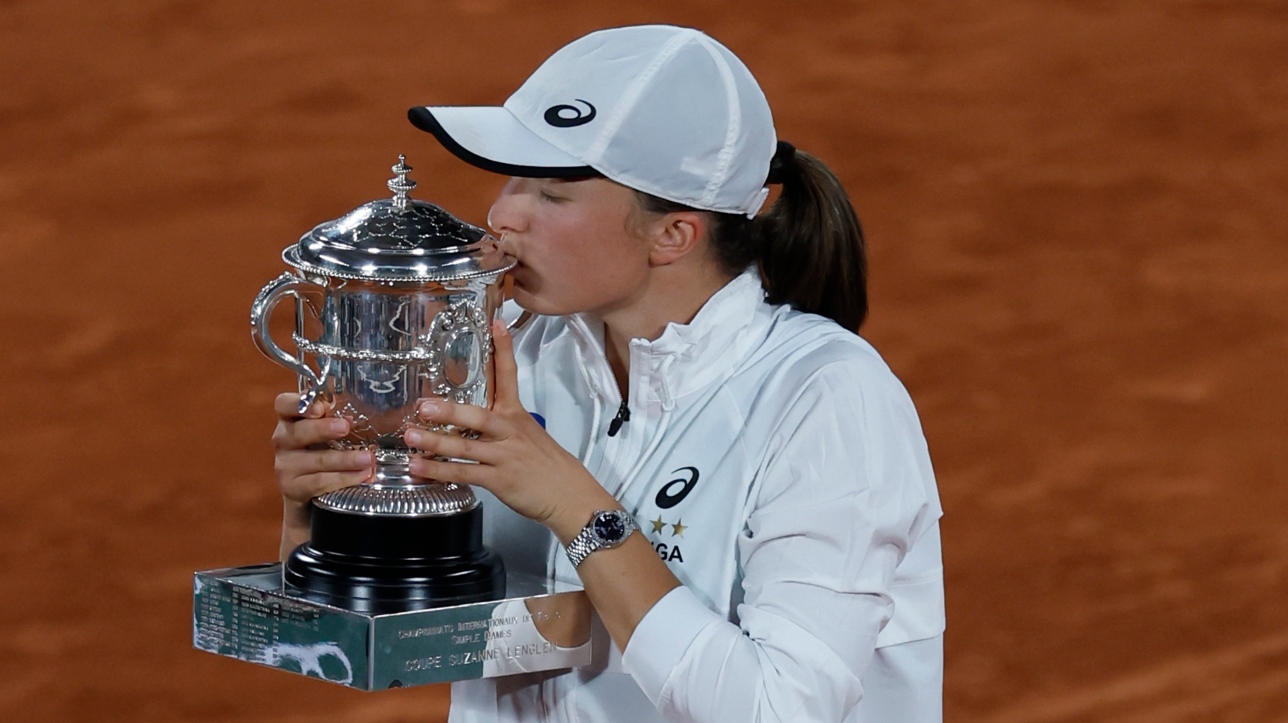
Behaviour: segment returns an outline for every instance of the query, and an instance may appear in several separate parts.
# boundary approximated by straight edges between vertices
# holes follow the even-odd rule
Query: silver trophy
[[[423,423],[415,414],[419,401],[430,397],[489,407],[493,398],[490,325],[502,302],[501,276],[516,263],[485,230],[459,221],[438,206],[407,196],[416,186],[401,155],[388,186],[394,197],[370,202],[333,221],[320,224],[282,252],[284,261],[294,268],[264,287],[251,307],[252,338],[265,356],[298,373],[302,414],[316,399],[328,402],[333,414],[350,420],[352,432],[334,447],[374,450],[377,468],[371,482],[316,497],[311,542],[296,550],[286,563],[286,581],[319,595],[380,609],[499,597],[504,575],[499,560],[482,549],[480,504],[468,487],[417,478],[408,471],[411,451],[402,439],[408,427],[418,426],[442,433],[472,435],[473,431]],[[270,335],[267,321],[280,302],[289,297],[295,301],[294,354],[286,352]]]
[[[484,230],[461,222],[437,206],[407,197],[415,185],[401,155],[389,185],[394,197],[368,203],[338,219],[319,225],[282,253],[293,269],[267,285],[254,302],[251,319],[253,339],[266,355],[298,374],[302,413],[314,399],[328,401],[332,413],[352,420],[352,434],[335,446],[374,449],[378,467],[371,482],[324,495],[314,500],[310,541],[293,551],[285,562],[196,572],[193,590],[193,643],[198,649],[367,690],[578,667],[592,660],[592,609],[584,590],[546,579],[545,569],[509,570],[482,543],[482,508],[468,487],[415,478],[407,468],[412,451],[401,441],[404,430],[415,424],[447,434],[471,435],[470,430],[424,424],[414,414],[420,398],[440,398],[487,407],[493,400],[490,323],[502,300],[501,278],[515,263]],[[283,350],[268,331],[268,316],[287,297],[295,302],[294,354]]]

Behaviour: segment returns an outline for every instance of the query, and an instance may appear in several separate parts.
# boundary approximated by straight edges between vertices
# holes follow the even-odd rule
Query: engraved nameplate
[[[593,612],[586,594],[578,588],[519,573],[508,573],[506,588],[511,596],[503,600],[387,614],[360,613],[316,602],[294,594],[283,585],[280,562],[196,573],[194,579],[193,643],[201,650],[365,690],[375,690],[585,666],[591,661],[590,629]]]

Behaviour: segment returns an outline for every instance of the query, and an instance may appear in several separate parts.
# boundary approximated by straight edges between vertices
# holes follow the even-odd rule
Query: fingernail
[[[425,401],[420,404],[419,413],[425,416],[431,416],[437,414],[441,409],[441,405],[434,401]]]
[[[349,426],[349,424],[347,420],[343,418],[334,418],[329,422],[329,427],[332,432],[339,434],[347,434]]]

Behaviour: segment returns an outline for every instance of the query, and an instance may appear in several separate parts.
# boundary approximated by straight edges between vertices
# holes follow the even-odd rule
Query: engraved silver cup
[[[486,231],[458,220],[439,207],[407,196],[417,183],[406,178],[410,170],[401,155],[388,186],[395,196],[367,203],[340,218],[319,225],[283,251],[283,260],[294,269],[266,285],[253,303],[251,318],[252,337],[265,356],[298,373],[302,413],[316,398],[332,402],[333,414],[350,419],[353,432],[336,447],[374,449],[377,471],[370,483],[322,495],[314,504],[337,511],[377,515],[412,516],[455,514],[478,505],[469,488],[416,478],[408,470],[410,452],[401,437],[412,424],[447,433],[472,435],[471,431],[424,424],[416,419],[416,403],[423,398],[440,398],[487,407],[492,404],[491,323],[502,301],[501,277],[516,264]],[[294,354],[286,352],[270,335],[267,322],[275,307],[288,296],[295,300]]]

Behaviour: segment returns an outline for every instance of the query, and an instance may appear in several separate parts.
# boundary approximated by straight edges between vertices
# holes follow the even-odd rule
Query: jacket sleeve
[[[623,665],[668,721],[842,721],[862,697],[860,678],[872,659],[879,634],[894,613],[890,590],[896,568],[914,541],[937,522],[938,512],[924,439],[912,403],[898,381],[878,362],[885,375],[874,374],[874,365],[830,364],[807,379],[772,429],[748,504],[747,522],[737,545],[744,595],[733,623],[705,607],[687,588],[678,588],[659,601],[638,625],[623,656]]]

